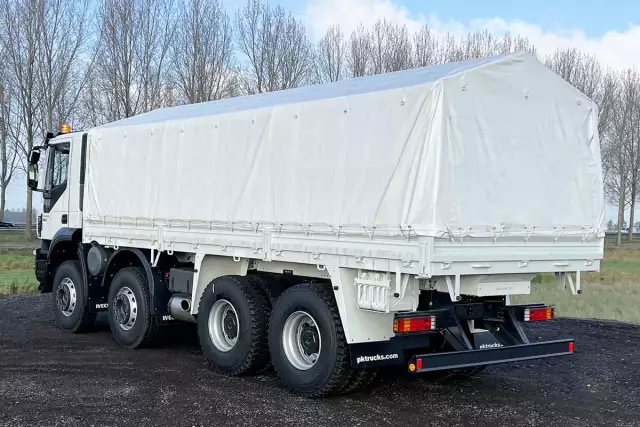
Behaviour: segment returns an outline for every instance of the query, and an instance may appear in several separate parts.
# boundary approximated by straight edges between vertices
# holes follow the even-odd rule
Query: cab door
[[[40,239],[51,240],[60,229],[68,227],[69,219],[69,180],[70,140],[61,140],[49,146],[47,153],[47,162],[45,178],[45,183],[43,195],[42,228]]]

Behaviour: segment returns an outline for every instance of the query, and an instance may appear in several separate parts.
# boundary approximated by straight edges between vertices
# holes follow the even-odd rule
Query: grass
[[[558,316],[619,320],[636,323],[640,323],[640,259],[640,242],[625,242],[619,247],[612,246],[615,240],[606,239],[605,244],[605,256],[601,264],[600,272],[594,273],[582,273],[581,278],[582,294],[574,296],[571,292],[567,282],[567,290],[559,290],[554,274],[539,274],[532,284],[531,296],[516,296],[511,298],[512,303],[539,302],[555,305]]]
[[[32,233],[31,240],[26,236],[24,232],[0,232],[0,243],[21,243],[25,242],[36,241],[37,237],[35,233]]]
[[[34,271],[34,257],[32,253],[26,252],[0,252],[0,294],[17,293],[31,293],[36,292],[38,285]]]

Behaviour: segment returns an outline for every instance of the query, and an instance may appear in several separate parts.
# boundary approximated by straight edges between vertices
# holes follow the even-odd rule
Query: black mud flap
[[[488,348],[416,355],[411,358],[408,365],[409,373],[417,373],[441,370],[464,368],[546,358],[573,354],[574,348],[574,339],[561,340]]]

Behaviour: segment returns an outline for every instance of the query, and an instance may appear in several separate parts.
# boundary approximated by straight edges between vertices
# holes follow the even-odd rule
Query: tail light
[[[394,319],[394,333],[406,333],[426,331],[431,330],[435,330],[436,326],[436,316],[422,316],[420,317],[416,317],[398,318]]]
[[[526,308],[524,311],[524,321],[539,321],[550,320],[554,319],[554,307],[544,307],[542,308]]]

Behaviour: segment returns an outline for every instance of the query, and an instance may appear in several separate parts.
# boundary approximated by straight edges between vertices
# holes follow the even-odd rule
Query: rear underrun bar
[[[561,340],[515,345],[484,349],[457,351],[419,355],[413,356],[409,362],[409,372],[417,373],[449,369],[454,369],[521,361],[568,355],[573,355],[575,344],[573,339]]]

